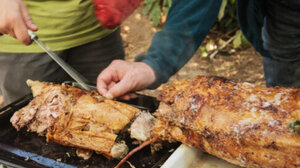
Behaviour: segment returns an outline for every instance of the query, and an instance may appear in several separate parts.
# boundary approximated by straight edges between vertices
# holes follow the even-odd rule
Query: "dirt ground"
[[[257,85],[265,85],[262,62],[262,57],[257,53],[251,48],[252,47],[235,52],[229,56],[216,55],[214,59],[204,58],[201,57],[201,50],[197,51],[191,60],[178,72],[170,78],[169,82],[191,78],[198,75],[212,75],[225,77],[229,79],[233,79],[238,81],[247,82],[253,83]],[[135,57],[140,54],[146,53],[151,43],[152,37],[155,33],[161,29],[153,26],[151,21],[145,16],[141,15],[142,8],[140,6],[130,17],[125,20],[121,27],[121,33],[124,43],[125,50],[126,54],[126,60],[133,61]],[[141,93],[153,96],[159,95],[159,88],[155,90],[146,90],[141,92]],[[0,94],[0,108],[3,103],[3,99]]]
[[[235,51],[234,53],[228,56],[219,55],[219,54],[214,57],[214,59],[205,58],[201,57],[201,50],[197,51],[191,60],[178,72],[170,78],[169,82],[185,79],[191,78],[198,75],[212,75],[225,77],[229,79],[232,79],[243,82],[248,82],[253,83],[257,85],[265,85],[262,62],[262,58],[252,47],[244,49]],[[146,16],[141,16],[141,8],[139,8],[124,22],[121,28],[122,35],[124,43],[126,55],[126,60],[132,61],[136,55],[142,54],[147,52],[147,50],[151,43],[152,37],[155,33],[162,28],[155,28]],[[147,90],[142,92],[142,93],[150,95],[155,96],[159,93],[160,87],[156,90],[152,91]]]

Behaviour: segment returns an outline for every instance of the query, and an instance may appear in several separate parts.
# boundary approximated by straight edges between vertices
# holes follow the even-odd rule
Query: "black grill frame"
[[[76,156],[75,148],[64,146],[54,143],[46,143],[46,138],[39,136],[35,133],[26,132],[26,129],[22,129],[18,132],[13,128],[9,121],[9,120],[13,113],[25,106],[32,100],[32,93],[25,96],[7,106],[0,109],[0,164],[4,165],[7,167],[35,167],[39,168],[52,167],[88,167],[107,168],[116,166],[119,160],[108,160],[101,155],[95,154],[88,160],[84,160]],[[156,168],[161,166],[172,153],[179,145],[179,143],[172,144],[164,143],[163,145],[163,149],[151,155],[150,147],[146,147],[132,156],[128,161],[132,163],[136,167]],[[140,106],[149,109],[150,112],[154,112],[158,108],[159,102],[153,97],[142,95],[138,95],[138,97],[129,101],[122,101],[125,103]],[[128,133],[124,132],[122,136],[127,138],[124,139],[131,150],[137,145],[132,145],[132,141],[129,137]],[[122,168],[131,167],[127,164],[123,164]]]

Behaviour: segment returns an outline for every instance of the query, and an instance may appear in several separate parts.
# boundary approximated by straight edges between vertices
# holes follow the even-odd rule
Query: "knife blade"
[[[88,91],[92,91],[93,89],[87,85],[88,80],[85,78],[73,68],[57,55],[48,48],[44,43],[39,40],[37,35],[30,30],[28,30],[28,33],[31,39],[35,41],[52,59],[69,75],[84,89]]]

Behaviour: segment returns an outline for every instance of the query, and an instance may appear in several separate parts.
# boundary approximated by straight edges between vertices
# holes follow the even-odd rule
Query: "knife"
[[[127,101],[123,102],[125,101],[119,100],[120,101],[124,103],[137,108],[141,110],[150,111],[151,111],[151,109],[147,107],[141,106],[134,104],[130,103]],[[80,83],[74,82],[70,82],[72,83],[67,82],[74,87],[80,88],[82,87],[78,84]],[[90,85],[87,86],[93,90],[96,90],[96,86]],[[137,96],[142,96],[138,94],[137,94]]]
[[[89,86],[87,83],[89,81],[85,78],[73,68],[62,59],[53,52],[42,42],[39,40],[37,35],[30,30],[28,30],[28,33],[31,39],[35,41],[52,59],[69,75],[84,89],[88,91],[92,91],[94,89],[90,87]]]
[[[87,82],[88,80],[85,78],[73,68],[62,59],[49,49],[44,43],[39,40],[37,35],[30,30],[28,30],[28,33],[31,39],[35,41],[52,59],[60,65],[60,67],[64,69],[76,82],[75,84],[73,81],[72,86],[78,87],[78,85],[83,89],[90,91],[96,90],[96,86],[88,85]],[[131,104],[128,105],[130,105],[140,109],[150,111],[150,109],[149,108]]]

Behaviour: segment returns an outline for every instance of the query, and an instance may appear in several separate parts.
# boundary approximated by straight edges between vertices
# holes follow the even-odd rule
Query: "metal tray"
[[[187,146],[188,145],[181,144],[173,153],[161,167],[162,168],[213,168],[242,168],[225,161],[213,156],[195,148]]]
[[[0,168],[1,164],[7,167],[36,167],[40,168],[49,167],[62,167],[69,168],[78,167],[91,168],[95,167],[100,168],[107,168],[114,167],[120,160],[108,160],[101,155],[95,154],[88,160],[84,160],[76,156],[75,148],[64,146],[54,143],[46,143],[45,137],[39,136],[35,133],[28,132],[24,129],[18,132],[12,126],[9,121],[9,120],[13,113],[26,105],[31,101],[32,95],[30,94],[1,109],[0,110]],[[136,153],[128,160],[133,165],[138,168],[142,167],[151,168],[155,168],[160,167],[171,154],[172,149],[176,149],[180,144],[170,144],[166,143],[161,151],[151,154],[150,147],[147,147]],[[138,98],[124,102],[126,103],[140,106],[149,109],[151,113],[157,109],[158,103],[156,99],[152,97],[141,95],[139,95]],[[132,140],[129,138],[124,139],[130,150],[137,146],[132,145]],[[129,164],[124,163],[121,168],[130,167]],[[121,136],[129,137],[128,133],[125,133]]]

